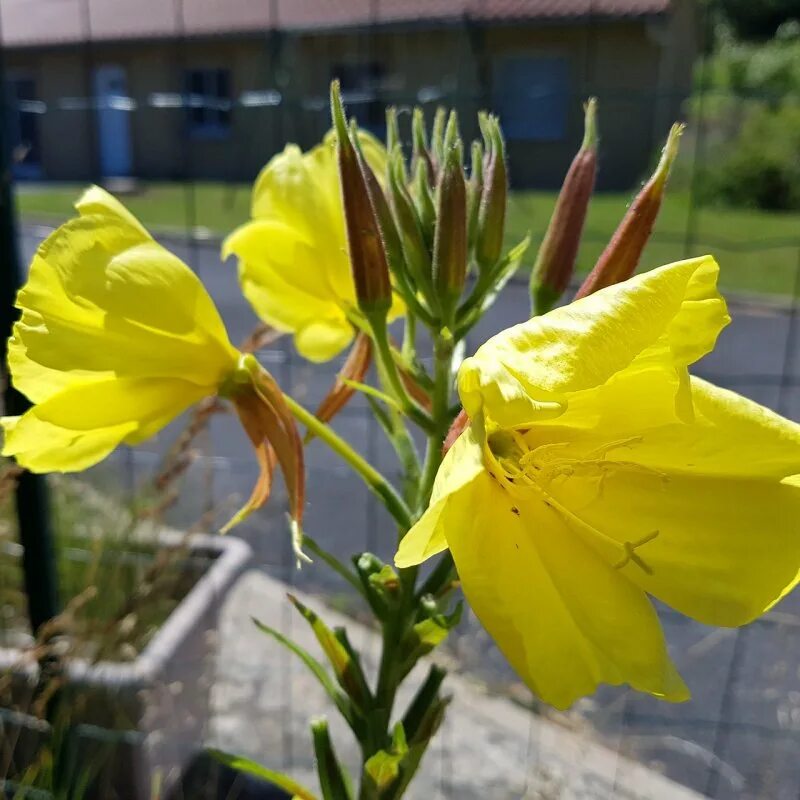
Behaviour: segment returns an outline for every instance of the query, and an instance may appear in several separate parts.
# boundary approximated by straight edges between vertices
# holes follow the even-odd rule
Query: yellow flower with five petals
[[[192,270],[154,240],[125,206],[100,188],[90,188],[75,205],[79,214],[47,237],[34,256],[27,281],[15,301],[21,312],[8,345],[8,364],[14,386],[34,404],[24,415],[0,418],[4,436],[2,453],[33,472],[78,471],[98,463],[122,443],[135,445],[147,440],[200,399],[220,395],[231,400],[258,455],[262,475],[246,507],[233,519],[237,521],[266,500],[276,459],[287,478],[295,527],[298,531],[302,515],[303,476],[300,440],[272,378],[249,356],[243,355],[231,343],[215,305]]]
[[[296,348],[301,355],[313,362],[328,361],[346,348],[354,338],[353,314],[358,315],[355,288],[348,256],[345,225],[334,136],[329,134],[322,143],[305,153],[291,143],[264,167],[254,184],[251,209],[252,220],[236,229],[223,243],[222,259],[234,255],[238,258],[241,289],[256,313],[262,320],[280,331],[293,334]],[[386,151],[374,137],[362,131],[359,136],[362,151],[367,162],[379,177],[386,172]],[[402,314],[402,305],[396,298],[389,319]]]
[[[601,684],[624,684],[674,702],[690,695],[672,662],[650,595],[704,624],[739,626],[761,615],[796,586],[800,577],[800,427],[747,399],[688,375],[688,366],[710,351],[729,317],[716,288],[718,265],[708,257],[664,266],[498,334],[462,363],[458,378],[459,395],[471,423],[448,452],[440,468],[428,510],[402,541],[395,562],[405,568],[449,547],[470,605],[521,677],[544,701],[563,709]]]

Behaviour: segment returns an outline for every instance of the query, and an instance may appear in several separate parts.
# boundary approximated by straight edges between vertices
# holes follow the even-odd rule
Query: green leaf
[[[351,654],[334,633],[321,619],[318,615],[303,604],[293,595],[289,594],[288,598],[304,618],[308,622],[331,665],[338,682],[359,709],[364,710],[370,706],[372,699],[369,688],[359,662]]]
[[[315,677],[332,700],[358,738],[361,728],[360,722],[349,699],[338,689],[321,663],[312,656],[304,649],[286,637],[278,631],[253,618],[253,622],[262,631],[275,639],[298,657]]]
[[[427,716],[434,703],[439,702],[438,693],[446,675],[446,670],[434,663],[429,669],[426,679],[420,687],[405,713],[402,722],[405,733],[412,744],[420,740],[419,732],[424,729]]]
[[[312,721],[311,728],[319,778],[324,800],[353,800],[352,782],[342,767],[335,752],[329,735],[327,722],[323,719]]]
[[[362,596],[366,596],[364,588],[356,575],[334,556],[323,548],[313,539],[304,533],[303,536],[303,545],[316,556],[329,566],[359,592]]]
[[[400,410],[398,402],[392,397],[376,388],[366,384],[346,378],[340,377],[340,381],[347,386],[365,395],[380,401],[393,408]]]
[[[218,761],[228,767],[239,770],[247,774],[264,780],[291,794],[293,800],[317,800],[316,796],[308,789],[286,775],[269,769],[253,761],[243,757],[232,755],[216,749],[209,749],[209,754]]]

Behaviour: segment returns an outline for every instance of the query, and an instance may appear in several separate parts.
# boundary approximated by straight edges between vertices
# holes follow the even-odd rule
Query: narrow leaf
[[[370,692],[359,663],[353,659],[331,629],[323,622],[317,614],[303,604],[293,595],[289,594],[288,598],[309,624],[332,667],[339,683],[360,710],[368,707],[371,700]]]
[[[243,772],[254,777],[264,780],[283,790],[292,794],[292,800],[317,800],[317,798],[310,790],[303,786],[287,775],[269,769],[247,758],[230,754],[211,748],[208,753],[215,759],[226,766]]]
[[[304,649],[276,630],[255,619],[252,619],[256,626],[263,632],[271,636],[297,656],[317,679],[320,684],[333,701],[354,732],[361,729],[355,717],[352,705],[347,697],[338,689],[321,663],[312,656]]]
[[[353,796],[351,782],[342,767],[335,752],[329,734],[326,720],[316,720],[311,723],[313,741],[317,764],[319,778],[324,800],[352,800]]]

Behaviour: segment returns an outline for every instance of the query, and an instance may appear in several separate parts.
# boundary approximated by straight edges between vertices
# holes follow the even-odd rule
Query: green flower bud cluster
[[[375,174],[359,152],[358,139],[346,120],[337,84],[332,85],[333,122],[337,133],[339,162],[350,255],[359,308],[372,323],[376,314],[386,316],[394,291],[403,301],[409,314],[434,330],[447,331],[457,341],[477,320],[519,263],[525,248],[503,255],[508,187],[505,145],[497,118],[483,113],[478,117],[483,141],[469,147],[470,169],[465,168],[465,149],[456,112],[437,108],[429,131],[422,108],[415,108],[411,114],[409,155],[404,152],[397,109],[387,109],[387,167],[384,175]]]

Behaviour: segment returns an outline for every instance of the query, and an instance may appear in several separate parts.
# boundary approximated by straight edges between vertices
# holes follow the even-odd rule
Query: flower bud
[[[426,246],[416,209],[403,183],[403,174],[404,168],[402,158],[399,153],[395,153],[394,157],[390,158],[389,177],[389,198],[396,226],[401,242],[406,265],[417,289],[429,299],[432,295],[431,266],[430,256]]]
[[[508,186],[505,158],[505,147],[497,118],[489,115],[482,115],[480,119],[487,155],[487,163],[484,172],[484,186],[478,216],[475,253],[476,259],[481,270],[491,269],[499,260],[503,244]]]
[[[386,108],[386,145],[387,151],[391,156],[397,149],[402,147],[400,138],[397,114],[397,109],[392,106]]]
[[[643,251],[650,237],[661,206],[668,178],[679,149],[679,141],[684,129],[682,124],[674,124],[671,129],[660,160],[655,172],[634,200],[616,231],[591,272],[587,277],[576,295],[576,300],[606,287],[630,278],[636,270]]]
[[[416,162],[414,179],[412,188],[415,204],[426,245],[428,249],[432,247],[436,222],[436,208],[432,191],[428,165],[423,159]]]
[[[471,165],[470,180],[467,187],[468,209],[468,241],[470,253],[474,250],[478,217],[483,188],[483,173],[484,151],[479,141],[473,141],[471,151]]]
[[[412,119],[412,166],[415,176],[421,162],[425,164],[426,172],[430,187],[433,185],[435,173],[433,164],[427,143],[427,136],[423,110],[418,107],[414,109]]]
[[[596,99],[591,98],[586,105],[584,140],[567,173],[532,272],[530,285],[533,315],[545,313],[552,308],[567,288],[573,273],[589,203],[594,186],[597,166],[597,152]]]
[[[377,314],[385,316],[391,306],[392,293],[386,252],[377,217],[370,197],[361,159],[354,143],[357,139],[353,128],[349,132],[341,100],[338,81],[333,81],[331,88],[331,108],[337,140],[337,149],[341,187],[348,242],[348,248],[359,308],[367,315]]]
[[[434,284],[445,320],[451,316],[460,297],[466,278],[467,252],[467,221],[466,188],[463,169],[463,147],[459,139],[455,114],[451,113],[446,130],[444,146],[444,159],[437,188],[436,231],[433,256],[433,272]]]
[[[447,120],[447,114],[446,109],[440,106],[436,110],[432,127],[430,148],[437,176],[441,169],[444,159],[444,142],[445,128]]]

